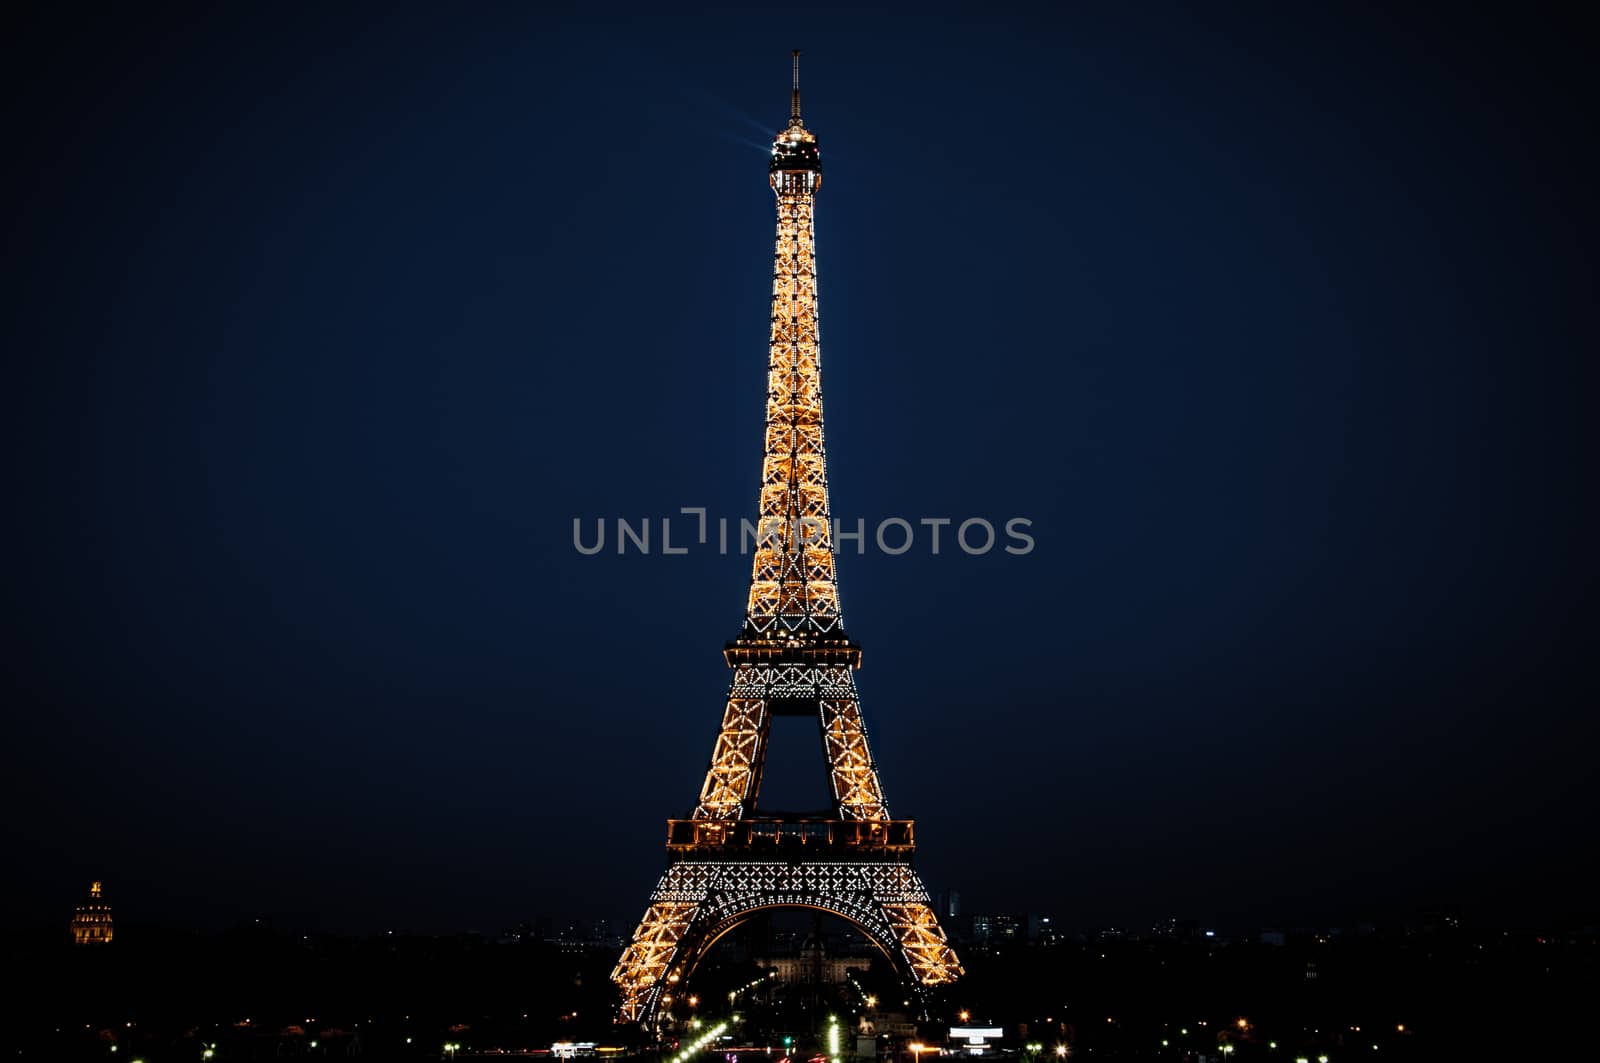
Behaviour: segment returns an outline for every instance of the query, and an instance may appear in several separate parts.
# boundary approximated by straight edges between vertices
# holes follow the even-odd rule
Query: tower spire
[[[790,126],[797,126],[801,124],[801,102],[799,82],[799,67],[800,51],[797,49],[792,51],[793,71],[793,84],[791,96],[791,105]]]

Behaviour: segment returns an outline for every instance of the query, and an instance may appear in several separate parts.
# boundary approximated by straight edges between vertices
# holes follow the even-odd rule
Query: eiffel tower
[[[701,793],[689,819],[668,820],[667,865],[637,929],[611,975],[622,994],[619,1021],[652,1024],[670,1009],[674,992],[721,937],[762,910],[784,907],[816,909],[848,920],[920,990],[950,982],[963,973],[913,865],[913,820],[891,818],[863,726],[853,675],[862,651],[843,631],[837,588],[823,437],[813,211],[822,176],[817,137],[801,122],[798,55],[795,51],[790,119],[772,146],[769,181],[778,201],[764,457],[752,578],[743,630],[723,651],[732,676],[726,708]],[[817,816],[758,811],[757,803],[771,722],[775,716],[814,716],[819,722],[831,783],[833,806]]]

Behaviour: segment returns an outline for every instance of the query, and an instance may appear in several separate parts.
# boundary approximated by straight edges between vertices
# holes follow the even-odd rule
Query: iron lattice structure
[[[823,430],[813,210],[822,175],[816,136],[801,123],[797,52],[789,125],[774,139],[769,181],[778,200],[765,440],[757,538],[744,628],[723,652],[733,673],[727,703],[703,787],[689,819],[668,821],[668,869],[658,882],[642,920],[611,976],[622,992],[621,1021],[650,1023],[672,1004],[673,991],[720,937],[761,910],[797,906],[829,912],[850,921],[918,987],[938,986],[958,978],[963,971],[937,920],[926,890],[912,866],[913,821],[891,819],[863,724],[853,675],[862,653],[843,631],[836,579]],[[782,715],[816,715],[829,767],[833,808],[823,815],[763,814],[756,807],[772,718]]]

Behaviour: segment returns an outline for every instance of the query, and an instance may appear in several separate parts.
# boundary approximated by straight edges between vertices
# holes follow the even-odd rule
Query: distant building
[[[796,955],[761,958],[755,961],[761,968],[773,971],[777,980],[790,984],[835,984],[844,982],[849,970],[867,970],[871,961],[870,956],[835,955],[828,952],[820,938],[813,935],[804,940]]]
[[[973,945],[1005,945],[1014,941],[1026,941],[1028,916],[1014,916],[1004,913],[975,913],[971,925],[971,935],[973,935]]]
[[[70,925],[73,943],[77,945],[102,945],[111,943],[113,935],[113,925],[110,905],[104,899],[101,881],[93,881],[87,901],[76,907]]]

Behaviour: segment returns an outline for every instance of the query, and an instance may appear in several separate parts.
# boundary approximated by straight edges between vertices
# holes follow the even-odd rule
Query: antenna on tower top
[[[800,51],[797,49],[792,51],[793,67],[793,85],[791,99],[791,125],[799,125],[801,118],[801,111],[799,81],[799,65]]]

